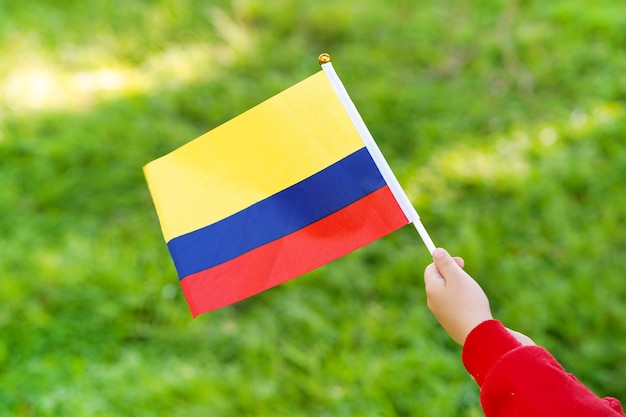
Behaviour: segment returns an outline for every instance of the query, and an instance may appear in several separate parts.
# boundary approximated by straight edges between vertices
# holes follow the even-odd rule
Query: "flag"
[[[184,295],[194,316],[228,305],[261,292],[319,267],[410,223],[419,219],[372,138],[329,62],[322,64],[322,70],[168,154],[147,164],[144,171],[164,237],[178,274]]]

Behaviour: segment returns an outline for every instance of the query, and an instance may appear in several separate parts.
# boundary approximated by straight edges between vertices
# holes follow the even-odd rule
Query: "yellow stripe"
[[[174,151],[145,165],[144,170],[166,241],[221,220],[310,176],[364,146],[362,141],[323,71],[321,71]]]

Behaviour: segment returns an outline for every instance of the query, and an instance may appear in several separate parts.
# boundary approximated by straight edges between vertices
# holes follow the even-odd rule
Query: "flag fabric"
[[[183,291],[193,316],[228,305],[261,292],[312,270],[371,242],[419,218],[379,151],[331,66],[328,62],[317,73],[166,155],[147,164],[144,171],[165,239],[178,274]]]

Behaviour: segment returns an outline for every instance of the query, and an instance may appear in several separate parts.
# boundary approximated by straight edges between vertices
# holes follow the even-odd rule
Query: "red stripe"
[[[300,230],[250,251],[230,261],[188,276],[181,280],[181,285],[193,316],[228,305],[266,290],[305,273],[376,240],[408,223],[407,219],[387,186],[385,186],[348,206]]]

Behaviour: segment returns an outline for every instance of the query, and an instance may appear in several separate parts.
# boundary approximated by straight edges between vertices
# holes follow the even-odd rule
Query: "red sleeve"
[[[499,321],[489,320],[476,327],[469,335],[463,347],[463,364],[481,388],[480,399],[486,417],[545,417],[603,417],[624,416],[621,405],[618,400],[611,398],[600,399],[570,374],[566,373],[562,366],[544,348],[537,346],[522,346]]]

